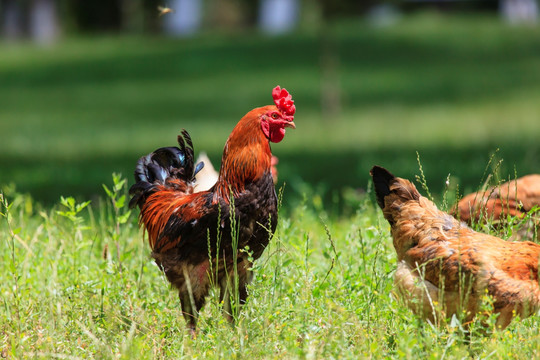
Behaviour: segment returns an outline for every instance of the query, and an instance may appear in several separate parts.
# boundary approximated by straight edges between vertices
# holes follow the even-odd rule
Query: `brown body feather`
[[[538,278],[538,265],[540,254],[540,245],[530,242],[515,242],[505,241],[496,237],[476,232],[458,221],[448,214],[439,210],[431,201],[419,194],[414,185],[407,180],[395,177],[381,167],[374,167],[371,172],[373,177],[378,200],[384,215],[391,225],[391,232],[398,259],[398,266],[395,277],[395,281],[398,292],[415,312],[432,320],[441,315],[450,316],[465,310],[465,321],[470,321],[480,310],[481,299],[486,292],[493,297],[494,312],[499,314],[496,324],[502,328],[506,327],[514,316],[518,315],[522,318],[532,315],[540,308],[540,290]],[[443,313],[438,312],[437,303],[442,305]]]

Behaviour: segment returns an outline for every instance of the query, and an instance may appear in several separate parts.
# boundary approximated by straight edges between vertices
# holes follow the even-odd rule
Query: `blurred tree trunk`
[[[19,1],[15,0],[0,0],[0,17],[1,29],[2,33],[6,38],[10,40],[14,40],[19,38],[24,34],[23,27],[23,16],[21,5]]]
[[[155,0],[143,0],[143,9],[142,11],[143,15],[144,31],[154,33],[161,32],[161,18],[159,15],[158,7]]]
[[[321,78],[321,109],[323,117],[328,120],[338,120],[341,110],[341,88],[339,76],[339,51],[335,37],[332,33],[330,22],[330,14],[329,10],[332,0],[319,0],[322,12],[321,17],[319,38],[320,40],[320,56]]]
[[[210,28],[224,29],[228,30],[238,28],[246,23],[246,18],[244,9],[245,3],[240,0],[206,0],[207,17],[206,22]]]
[[[121,15],[121,30],[128,32],[142,32],[144,28],[144,12],[143,14],[144,5],[142,0],[119,0],[120,9]],[[156,13],[157,11],[157,4],[156,6]]]
[[[52,0],[33,0],[31,4],[29,18],[29,26],[30,34],[34,42],[44,45],[53,43],[58,38],[60,27],[58,20],[56,1]]]

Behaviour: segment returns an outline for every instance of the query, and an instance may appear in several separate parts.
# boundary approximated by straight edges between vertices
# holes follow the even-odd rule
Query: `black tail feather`
[[[194,147],[189,134],[184,128],[178,138],[179,147],[166,147],[160,148],[138,160],[134,174],[136,183],[130,189],[130,195],[133,195],[128,206],[142,205],[148,196],[155,192],[158,185],[166,185],[168,179],[179,179],[188,182],[194,181],[195,174],[205,165],[198,164],[195,168],[194,159]]]
[[[384,168],[379,166],[374,166],[370,171],[370,175],[372,176],[376,195],[378,205],[383,209],[384,207],[384,197],[390,194],[390,183],[395,179],[394,175]]]

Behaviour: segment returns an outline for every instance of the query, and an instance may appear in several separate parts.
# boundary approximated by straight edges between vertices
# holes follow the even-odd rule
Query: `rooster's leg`
[[[199,278],[195,275],[199,273],[200,267],[195,267],[191,268],[188,266],[183,266],[182,269],[183,276],[179,277],[180,282],[179,291],[179,296],[182,308],[182,312],[187,324],[187,326],[193,336],[194,336],[199,312],[205,303],[205,299],[208,293],[208,282],[204,276]],[[201,268],[204,270],[206,269],[206,264],[203,264]]]
[[[193,336],[195,334],[196,326],[199,312],[203,306],[205,302],[205,297],[195,298],[188,291],[184,291],[179,293],[180,303],[181,301],[182,312],[186,322],[187,326]]]
[[[241,277],[239,273],[239,297],[240,303],[242,306],[246,302],[248,295],[247,287],[251,282],[253,278],[253,274],[252,270],[249,270],[253,267],[253,263],[250,262],[246,260],[244,262],[245,269],[241,275]]]
[[[239,306],[244,304],[246,302],[248,295],[247,287],[253,277],[251,269],[253,265],[250,261],[244,259],[238,262],[236,273],[238,277],[238,281],[235,281],[235,276],[234,271],[228,273],[226,277],[222,278],[220,285],[220,302],[223,303],[223,313],[225,317],[229,322],[233,323],[235,320],[234,314],[239,314]]]

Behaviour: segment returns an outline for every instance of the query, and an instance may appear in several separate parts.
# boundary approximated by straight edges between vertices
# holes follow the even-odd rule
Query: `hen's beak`
[[[294,122],[292,121],[288,122],[285,123],[285,128],[287,128],[287,127],[295,129],[296,127]]]

